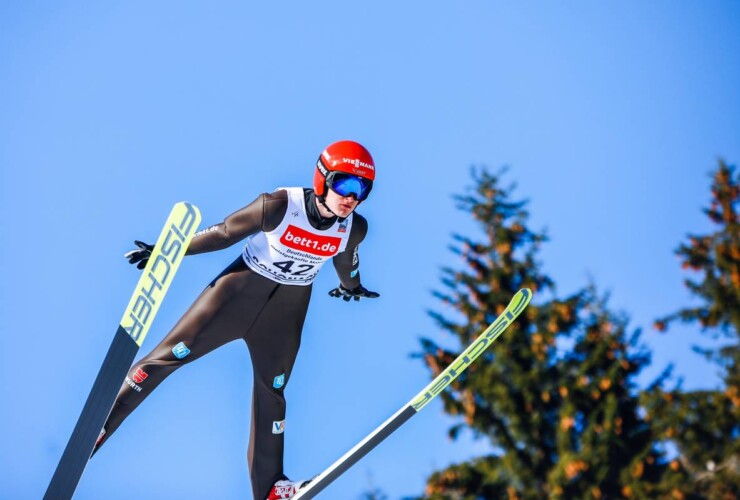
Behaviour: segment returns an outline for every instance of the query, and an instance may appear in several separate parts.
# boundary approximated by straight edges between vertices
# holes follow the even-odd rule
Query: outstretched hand
[[[355,301],[359,301],[361,297],[368,298],[376,298],[380,296],[380,293],[369,291],[361,285],[351,289],[347,289],[340,284],[338,287],[330,291],[329,294],[332,297],[340,297],[345,301],[349,301],[353,298]]]
[[[144,269],[153,250],[154,246],[135,239],[135,244],[139,248],[128,252],[123,256],[128,259],[130,264],[137,264],[137,269]]]

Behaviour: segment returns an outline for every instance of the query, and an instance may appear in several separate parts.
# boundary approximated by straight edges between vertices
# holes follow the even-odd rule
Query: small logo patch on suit
[[[172,352],[176,358],[181,359],[185,358],[186,356],[190,354],[191,351],[187,348],[183,342],[181,342],[172,348]]]
[[[281,434],[284,432],[285,428],[285,420],[281,421],[274,421],[272,425],[272,433],[275,434]]]
[[[134,382],[137,384],[141,384],[148,376],[149,375],[140,368],[138,368],[132,377]]]
[[[127,375],[124,382],[133,389],[138,392],[142,392],[142,388],[138,385],[133,382]]]
[[[273,386],[275,389],[279,389],[283,387],[285,383],[285,375],[284,373],[280,375],[275,377],[273,382]]]
[[[96,442],[96,446],[100,444],[106,434],[106,431],[104,427],[100,432]]]

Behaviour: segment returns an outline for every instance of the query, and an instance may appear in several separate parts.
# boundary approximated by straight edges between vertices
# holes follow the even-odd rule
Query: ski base
[[[123,327],[119,326],[79,418],[46,492],[43,500],[62,500],[71,498],[93,450],[95,443],[112,407],[121,385],[138,351],[139,347]]]

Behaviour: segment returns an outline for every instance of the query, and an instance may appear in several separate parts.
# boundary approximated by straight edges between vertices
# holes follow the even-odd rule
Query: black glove
[[[330,291],[329,294],[332,297],[341,297],[345,301],[349,301],[353,297],[355,301],[359,301],[361,297],[370,298],[375,298],[379,297],[379,293],[370,291],[366,289],[361,285],[359,285],[352,289],[347,289],[340,284],[338,287]]]
[[[154,248],[154,246],[135,239],[135,243],[139,248],[126,253],[124,257],[128,259],[130,264],[134,264],[138,263],[137,266],[138,269],[144,269],[152,252]]]

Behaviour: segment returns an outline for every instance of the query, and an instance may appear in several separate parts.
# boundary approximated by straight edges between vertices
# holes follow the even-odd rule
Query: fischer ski
[[[465,370],[484,351],[496,340],[528,305],[532,297],[532,292],[525,288],[517,292],[501,315],[463,352],[442,372],[435,379],[413,398],[408,403],[323,472],[314,478],[294,496],[293,500],[313,498],[413,416],[420,411]]]
[[[97,439],[111,410],[117,394],[136,355],[144,340],[187,249],[200,223],[201,217],[197,207],[181,201],[174,206],[151,254],[131,298],[75,427],[44,496],[44,500],[71,499],[93,450]]]

